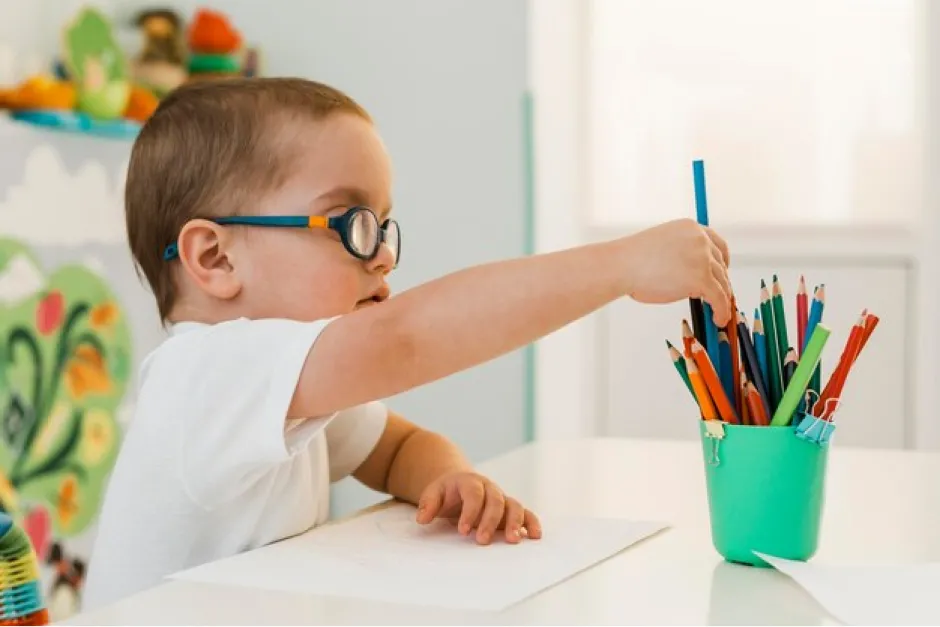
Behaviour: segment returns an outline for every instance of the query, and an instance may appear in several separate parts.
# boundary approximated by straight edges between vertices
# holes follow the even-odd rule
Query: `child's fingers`
[[[519,502],[514,499],[510,498],[506,500],[505,513],[505,534],[507,542],[512,543],[517,543],[521,541],[522,537],[522,531],[525,521],[525,510]]]
[[[726,267],[730,266],[730,253],[729,248],[725,240],[718,235],[714,230],[709,227],[703,227],[706,234],[712,242],[717,248],[721,256],[720,259]]]
[[[478,525],[476,537],[478,543],[483,544],[489,543],[503,518],[505,503],[505,498],[503,494],[494,484],[487,482],[485,488],[485,506]]]
[[[420,497],[417,515],[417,522],[421,524],[427,524],[431,522],[439,512],[445,497],[445,487],[441,482],[435,485],[429,486]]]
[[[482,481],[477,480],[463,482],[457,487],[462,501],[461,515],[459,519],[458,528],[458,532],[466,536],[475,526],[481,515],[484,503],[485,495],[485,490]]]
[[[725,326],[729,320],[731,315],[730,306],[732,293],[727,275],[726,275],[718,262],[713,262],[711,269],[711,280],[707,283],[703,297],[713,309],[714,322],[719,326]]]
[[[541,524],[538,518],[534,513],[527,509],[524,511],[524,526],[527,532],[527,537],[531,539],[540,539],[542,536],[542,529]]]

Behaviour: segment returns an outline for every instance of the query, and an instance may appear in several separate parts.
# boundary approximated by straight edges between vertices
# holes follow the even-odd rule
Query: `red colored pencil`
[[[800,278],[798,290],[796,298],[797,318],[798,343],[796,348],[798,355],[802,355],[808,319],[808,300],[804,278],[802,275]]]
[[[692,358],[692,344],[695,338],[693,331],[687,320],[683,319],[682,322],[682,337],[684,349],[684,356],[688,358]]]
[[[812,414],[827,420],[834,409],[831,405],[831,401],[838,399],[846,377],[858,354],[862,339],[867,312],[863,312],[858,321],[852,328],[839,361],[824,389],[813,408]]]

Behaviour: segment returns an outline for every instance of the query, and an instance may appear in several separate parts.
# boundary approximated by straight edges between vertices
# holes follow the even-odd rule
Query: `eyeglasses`
[[[388,219],[380,225],[377,217],[373,211],[365,207],[358,206],[349,208],[343,215],[334,217],[314,216],[233,216],[209,218],[210,221],[220,225],[236,225],[270,227],[327,228],[338,232],[342,242],[347,251],[355,257],[365,261],[374,259],[383,243],[387,245],[394,257],[394,267],[397,267],[400,258],[401,238],[398,222]],[[171,261],[179,256],[178,244],[174,242],[164,249],[163,256],[164,261]]]

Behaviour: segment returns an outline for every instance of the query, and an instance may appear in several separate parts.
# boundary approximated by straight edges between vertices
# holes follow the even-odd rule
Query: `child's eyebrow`
[[[384,220],[392,210],[391,203],[386,207],[373,207],[369,201],[369,194],[364,190],[360,188],[352,186],[341,186],[332,189],[317,197],[315,202],[316,206],[322,210],[330,209],[339,205],[350,206],[367,206],[373,209],[376,213],[380,220]]]

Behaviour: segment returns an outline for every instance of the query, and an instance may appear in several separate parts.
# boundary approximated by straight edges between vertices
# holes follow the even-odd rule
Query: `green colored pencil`
[[[771,411],[776,408],[783,394],[783,389],[781,365],[777,343],[777,337],[770,296],[766,284],[762,279],[760,306],[767,348],[767,354],[769,386],[768,392]]]
[[[788,335],[784,304],[783,295],[777,275],[773,275],[771,303],[773,311],[777,345],[777,350],[781,374],[784,372],[786,352],[790,346],[788,339]],[[784,381],[783,386],[787,384]]]
[[[822,351],[830,334],[830,330],[823,325],[817,324],[795,371],[773,415],[770,426],[785,426],[789,424],[801,400],[808,385],[813,372],[821,357]]]
[[[677,371],[678,371],[689,391],[697,402],[696,396],[690,380],[685,362],[680,352],[666,339],[666,343],[672,360]]]

